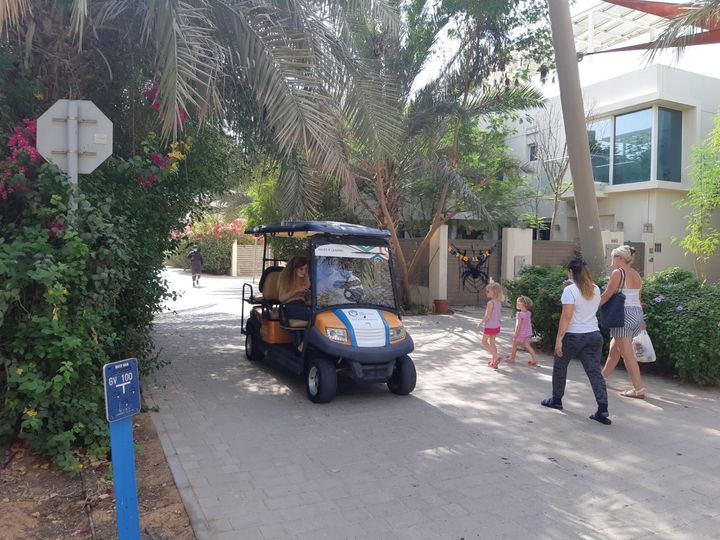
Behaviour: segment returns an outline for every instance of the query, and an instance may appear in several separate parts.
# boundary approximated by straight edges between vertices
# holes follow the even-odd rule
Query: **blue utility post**
[[[137,363],[135,357],[103,365],[103,372],[107,419],[110,424],[110,435],[118,540],[140,540],[140,531],[133,438],[132,416],[140,411],[140,390]]]

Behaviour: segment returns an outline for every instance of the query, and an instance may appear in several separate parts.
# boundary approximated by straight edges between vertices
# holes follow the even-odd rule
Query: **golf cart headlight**
[[[327,336],[330,340],[338,342],[347,342],[347,330],[338,328],[331,328],[327,327],[326,330]]]
[[[404,328],[405,327],[401,326],[400,327],[396,327],[390,328],[390,340],[393,341],[397,341],[402,339],[405,338],[406,333]]]

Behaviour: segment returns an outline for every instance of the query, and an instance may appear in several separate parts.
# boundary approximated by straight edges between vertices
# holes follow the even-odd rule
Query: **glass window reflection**
[[[611,129],[612,123],[610,118],[595,121],[588,123],[587,129],[594,181],[608,183],[610,175],[610,157],[611,135]]]
[[[658,117],[658,145],[657,168],[657,179],[667,181],[680,182],[681,178],[682,124],[682,112],[680,111],[660,107]]]
[[[613,179],[613,184],[621,184],[646,181],[650,180],[650,171],[652,143],[652,108],[616,116],[615,121],[615,133]]]

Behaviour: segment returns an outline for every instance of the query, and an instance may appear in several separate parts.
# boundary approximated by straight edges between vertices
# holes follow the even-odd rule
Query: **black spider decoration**
[[[488,273],[489,265],[489,258],[494,249],[481,250],[479,254],[475,256],[467,256],[467,250],[460,251],[456,247],[451,245],[448,251],[456,256],[462,264],[460,267],[460,277],[462,281],[463,289],[476,293],[480,292],[489,282],[489,277]]]

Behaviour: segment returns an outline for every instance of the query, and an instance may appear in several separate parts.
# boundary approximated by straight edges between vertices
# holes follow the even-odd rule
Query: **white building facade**
[[[644,243],[644,275],[675,266],[694,269],[695,256],[686,255],[678,243],[685,233],[687,209],[677,207],[676,202],[685,196],[691,184],[692,149],[706,138],[714,126],[715,118],[720,110],[720,79],[667,66],[655,64],[582,87],[588,116],[588,133],[601,227],[607,240]],[[512,152],[521,160],[530,162],[537,172],[534,180],[546,196],[540,197],[535,209],[541,217],[549,218],[552,213],[552,202],[547,200],[549,188],[537,158],[538,138],[547,136],[548,129],[564,139],[562,124],[552,127],[548,114],[536,111],[530,115],[535,121],[516,125],[517,133],[506,141]],[[577,241],[579,236],[572,189],[563,195],[553,234],[553,239]],[[708,264],[709,278],[714,281],[720,280],[720,257],[716,257]],[[548,99],[547,109],[560,111],[559,96]],[[568,170],[565,179],[570,184],[572,179]]]

